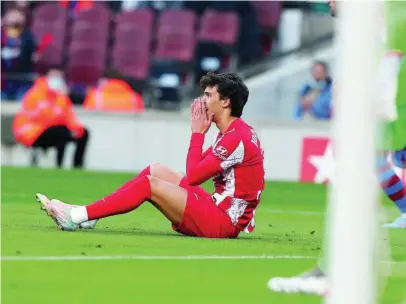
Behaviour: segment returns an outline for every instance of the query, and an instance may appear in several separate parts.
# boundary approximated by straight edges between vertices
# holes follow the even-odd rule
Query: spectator
[[[65,148],[68,142],[72,142],[76,143],[76,151],[74,157],[74,168],[83,168],[84,156],[88,139],[88,132],[78,120],[72,109],[72,104],[70,100],[67,96],[67,87],[62,70],[58,67],[52,67],[44,77],[39,78],[23,98],[22,107],[15,117],[13,124],[13,133],[17,141],[28,147],[39,147],[45,149],[54,146],[57,150],[57,166],[61,168],[63,161]]]
[[[84,102],[84,108],[90,110],[108,111],[117,112],[144,112],[144,104],[141,95],[133,91],[130,85],[124,81],[122,76],[116,70],[107,70],[104,74],[103,78],[101,78],[97,87],[89,91]]]
[[[4,28],[2,28],[1,45],[2,69],[2,80],[1,98],[11,100],[21,100],[23,96],[29,89],[32,85],[32,75],[34,68],[34,64],[33,62],[36,57],[36,43],[33,35],[26,27],[26,16],[18,9],[10,9],[6,14],[4,18]]]
[[[332,81],[328,74],[327,64],[321,61],[317,61],[313,64],[311,72],[313,80],[305,85],[300,92],[300,99],[295,111],[294,116],[295,120],[301,119],[306,112],[314,118],[322,120],[327,120],[331,118],[332,90]]]
[[[1,14],[2,16],[6,13],[11,9],[17,9],[21,11],[26,17],[28,19],[26,23],[26,24],[30,24],[31,14],[32,9],[36,7],[40,1],[34,1],[19,0],[15,1],[1,1]]]

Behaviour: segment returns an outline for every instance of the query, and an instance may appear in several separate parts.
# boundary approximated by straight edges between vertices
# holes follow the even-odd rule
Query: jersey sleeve
[[[244,145],[242,140],[235,134],[227,134],[215,143],[210,149],[205,152],[205,157],[202,157],[202,148],[204,141],[204,135],[194,133],[192,136],[189,150],[187,158],[187,178],[190,185],[198,185],[204,182],[222,172],[242,162],[244,158]]]
[[[208,156],[211,151],[211,147],[210,147],[206,149],[203,153],[201,157],[203,159]]]

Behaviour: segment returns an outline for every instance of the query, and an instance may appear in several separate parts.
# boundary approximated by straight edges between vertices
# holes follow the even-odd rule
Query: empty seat
[[[96,31],[94,27],[91,26],[87,27],[79,27],[73,26],[72,29],[71,43],[82,42],[98,44],[100,48],[101,47],[107,47],[108,40],[109,36],[109,34],[108,30],[104,30],[100,29],[101,30]]]
[[[75,17],[74,22],[84,22],[101,23],[105,23],[106,21],[110,22],[112,15],[111,11],[109,9],[104,3],[100,2],[95,2],[95,4],[91,7],[84,10],[81,10]]]
[[[174,60],[179,61],[186,64],[192,62],[194,57],[195,45],[195,36],[192,34],[184,34],[181,32],[174,32],[172,33],[162,34],[157,42],[157,47],[154,56],[154,60]]]
[[[135,90],[141,93],[145,89],[149,73],[151,51],[150,47],[152,40],[153,33],[154,15],[153,11],[149,9],[142,9],[133,11],[124,11],[118,14],[116,21],[116,26],[114,36],[114,42],[111,54],[111,66],[124,75],[126,80],[131,86]]]
[[[158,24],[156,42],[157,46],[155,50],[154,57],[154,61],[171,60],[180,62],[182,65],[181,69],[186,70],[190,69],[194,56],[196,40],[196,16],[192,11],[186,10],[171,10],[161,13]]]
[[[73,37],[74,28],[92,28],[96,31],[107,32],[110,30],[111,20],[112,16],[110,11],[105,4],[101,3],[96,3],[92,7],[78,12],[73,20],[72,29],[72,35]]]
[[[176,32],[189,33],[193,32],[194,33],[196,29],[196,25],[197,21],[196,16],[192,11],[188,10],[169,10],[161,13],[158,21],[157,30],[157,37],[159,37],[163,34],[170,32],[171,33]]]
[[[114,35],[114,39],[115,39],[113,48],[119,47],[132,48],[132,49],[137,47],[142,48],[146,47],[149,48],[152,40],[154,16],[152,11],[147,9],[140,9],[142,10],[128,11],[124,11],[119,14],[116,19],[116,26]]]
[[[231,46],[235,45],[238,34],[239,22],[237,13],[231,12],[219,12],[211,9],[207,9],[204,14],[201,21],[201,28],[198,36],[200,41],[210,42],[214,42],[223,45],[227,46]]]
[[[255,9],[257,17],[258,22],[263,32],[271,33],[275,31],[279,24],[281,15],[281,5],[280,1],[252,1],[251,3]]]
[[[34,9],[33,14],[33,22],[37,21],[41,21],[45,23],[64,23],[66,24],[68,14],[68,10],[65,7],[61,6],[56,2],[49,2],[47,3],[40,4]]]
[[[103,69],[99,71],[100,67],[104,67],[107,56],[107,53],[110,29],[111,14],[104,4],[98,3],[90,8],[78,12],[74,19],[71,28],[71,40],[69,46],[69,56],[68,68],[74,80],[82,79],[80,83],[84,82],[87,85],[94,82],[94,75],[102,73]],[[76,71],[78,65],[80,66],[84,65],[89,66],[91,63],[91,67],[87,69],[86,76],[81,77],[71,70]],[[77,57],[73,59],[69,57],[71,56],[77,56],[78,53],[82,54],[95,54],[97,58],[91,58],[85,57],[81,59]]]
[[[198,43],[196,51],[195,82],[197,84],[202,76],[210,71],[220,72],[224,62],[229,62],[229,59],[236,45],[239,32],[239,19],[237,13],[233,12],[221,12],[210,9],[207,9],[202,18],[200,31],[198,37]]]
[[[139,80],[143,81],[147,79],[149,72],[149,61],[150,53],[148,49],[144,49],[138,48],[134,49],[124,48],[114,48],[112,56],[112,66],[124,75],[124,76],[132,78],[135,80]]]
[[[75,44],[70,46],[69,53],[69,57],[67,69],[67,76],[69,84],[81,85],[87,87],[96,85],[101,76],[105,69],[106,53],[106,49],[100,49],[94,48],[94,45],[88,44],[82,43],[84,44]]]
[[[133,26],[139,28],[152,28],[154,21],[154,14],[152,10],[148,9],[137,9],[139,10],[129,11],[122,11],[117,15],[116,20],[116,25],[118,29],[129,26]]]
[[[39,61],[36,64],[36,68],[37,72],[45,72],[52,65],[58,65],[62,64],[64,51],[66,43],[67,23],[67,9],[58,5],[57,3],[45,3],[40,5],[34,10],[31,30],[38,44],[42,44],[46,38],[49,38],[50,43],[45,47]]]

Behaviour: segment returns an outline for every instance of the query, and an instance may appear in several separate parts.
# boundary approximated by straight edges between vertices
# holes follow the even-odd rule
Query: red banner
[[[321,137],[305,137],[302,141],[302,147],[300,173],[300,181],[304,182],[325,183],[331,180],[334,170],[334,161],[331,141],[329,138]],[[395,172],[400,176],[406,185],[406,170],[400,168],[394,167]]]
[[[328,138],[310,137],[305,137],[302,142],[302,149],[301,166],[300,181],[309,182],[320,183],[324,183],[329,181],[333,173],[334,161],[332,153],[332,146],[330,141]]]

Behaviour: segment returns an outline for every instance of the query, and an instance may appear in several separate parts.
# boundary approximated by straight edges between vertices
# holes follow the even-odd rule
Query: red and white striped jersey
[[[203,134],[193,134],[187,160],[187,176],[190,184],[199,184],[212,177],[215,190],[213,197],[217,205],[227,213],[233,223],[239,230],[247,232],[252,232],[255,227],[255,223],[254,219],[255,211],[260,201],[261,193],[264,188],[264,157],[259,140],[253,128],[247,124],[241,119],[236,119],[231,123],[226,132],[217,135],[212,146],[201,155],[201,149],[204,139]]]

